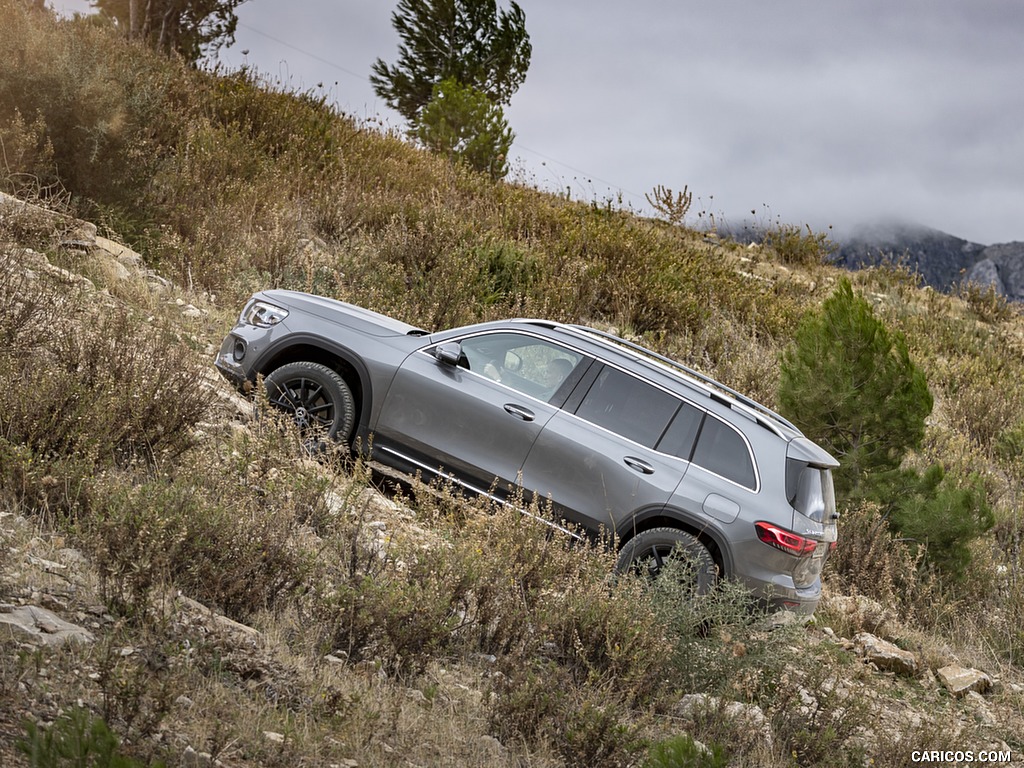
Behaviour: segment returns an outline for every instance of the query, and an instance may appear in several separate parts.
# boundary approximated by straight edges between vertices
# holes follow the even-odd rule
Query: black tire
[[[680,529],[661,527],[642,532],[625,543],[620,551],[615,568],[617,573],[633,572],[649,578],[657,578],[666,560],[673,556],[683,561],[687,578],[692,580],[693,593],[697,595],[707,595],[716,585],[719,577],[718,568],[709,549],[694,536]]]
[[[302,361],[287,364],[276,369],[266,378],[264,384],[270,404],[292,416],[300,430],[338,442],[347,444],[352,436],[356,415],[355,402],[349,386],[338,373],[322,364]]]

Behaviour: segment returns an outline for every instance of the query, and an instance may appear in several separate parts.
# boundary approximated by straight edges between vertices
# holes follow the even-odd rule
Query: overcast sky
[[[690,224],[701,210],[729,223],[808,223],[817,229],[880,219],[906,219],[984,244],[1024,239],[1024,6],[1017,0],[718,0],[520,0],[534,50],[528,75],[505,114],[517,137],[512,152],[513,177],[547,189],[569,190],[577,199],[621,199],[636,209],[647,209],[644,194],[660,183],[676,191],[687,185],[694,196]],[[367,76],[376,57],[394,63],[399,41],[389,19],[396,3],[389,0],[249,0],[239,7],[236,44],[220,53],[220,62],[232,68],[247,63],[295,90],[323,87],[344,113],[404,129],[403,119],[374,95]],[[51,0],[57,9],[84,10],[86,0]]]

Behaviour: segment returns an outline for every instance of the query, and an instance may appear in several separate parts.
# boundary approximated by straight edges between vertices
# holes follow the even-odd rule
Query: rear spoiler
[[[839,467],[840,463],[826,451],[812,441],[805,437],[797,437],[790,441],[787,450],[787,459],[801,461],[825,469],[834,469]]]

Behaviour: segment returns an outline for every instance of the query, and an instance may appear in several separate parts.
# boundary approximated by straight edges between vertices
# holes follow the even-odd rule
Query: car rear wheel
[[[355,403],[350,388],[338,373],[322,364],[302,361],[287,364],[273,371],[265,380],[265,387],[270,404],[290,415],[302,432],[320,436],[334,441],[347,443],[351,436],[355,422]]]
[[[615,566],[616,573],[632,572],[652,579],[664,574],[667,567],[687,582],[686,586],[696,595],[708,594],[718,581],[718,569],[714,559],[707,547],[692,535],[679,529],[662,527],[644,531],[627,541],[621,550]]]

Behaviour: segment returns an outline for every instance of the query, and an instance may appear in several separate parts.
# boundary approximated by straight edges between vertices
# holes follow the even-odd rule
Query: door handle
[[[528,409],[522,406],[510,403],[503,406],[504,410],[508,413],[524,421],[529,422],[533,421],[535,417],[534,413]]]
[[[628,467],[646,475],[653,474],[655,470],[649,463],[635,457],[627,456],[623,460]]]

